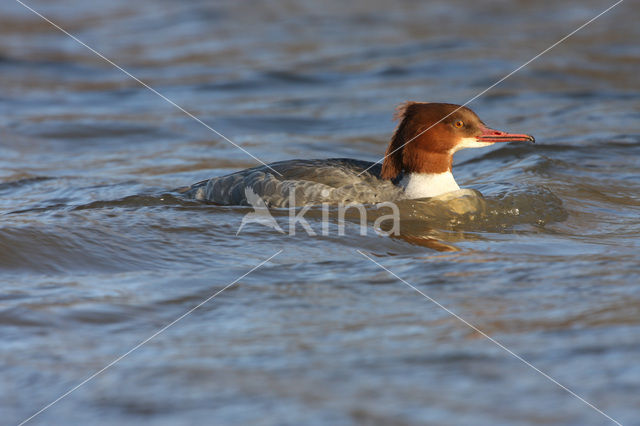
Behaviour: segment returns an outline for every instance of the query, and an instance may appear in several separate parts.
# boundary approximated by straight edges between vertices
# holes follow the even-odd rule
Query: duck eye
[[[456,128],[460,128],[464,126],[464,122],[461,120],[457,120],[459,121],[456,121],[454,125]]]

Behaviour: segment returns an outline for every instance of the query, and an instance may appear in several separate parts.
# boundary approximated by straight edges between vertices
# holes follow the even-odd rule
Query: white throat
[[[411,199],[433,197],[454,191],[460,190],[451,172],[446,172],[442,173],[414,173],[406,174],[400,182],[400,186],[404,188],[405,196]]]

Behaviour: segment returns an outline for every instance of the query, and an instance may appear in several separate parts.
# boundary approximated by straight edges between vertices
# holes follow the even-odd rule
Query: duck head
[[[394,118],[399,119],[399,124],[386,151],[381,174],[382,179],[394,180],[403,172],[407,174],[415,174],[434,175],[451,172],[453,156],[459,149],[483,147],[502,142],[535,142],[533,135],[509,133],[489,128],[482,121],[470,108],[453,104],[408,102],[399,107]]]

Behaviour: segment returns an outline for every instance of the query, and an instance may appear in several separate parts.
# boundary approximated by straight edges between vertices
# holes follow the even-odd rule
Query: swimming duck
[[[462,149],[484,147],[500,142],[536,142],[531,135],[510,133],[491,129],[469,108],[453,104],[439,103],[407,102],[398,107],[395,117],[399,123],[386,150],[382,164],[344,158],[306,160],[302,159],[287,160],[250,168],[227,175],[211,178],[188,187],[182,192],[188,197],[224,205],[248,205],[247,194],[254,194],[260,197],[267,206],[283,207],[325,203],[335,204],[344,203],[373,204],[388,201],[434,197],[460,190],[452,173],[453,154]]]

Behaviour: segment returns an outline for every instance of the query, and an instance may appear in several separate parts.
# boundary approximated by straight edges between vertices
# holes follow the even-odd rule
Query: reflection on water
[[[281,234],[259,224],[249,224],[235,235],[248,208],[212,205],[189,200],[172,191],[198,181],[256,165],[254,160],[14,2],[0,5],[0,297],[1,413],[15,425],[279,250],[284,252],[34,419],[33,424],[177,424],[194,423],[289,424],[604,424],[607,420],[361,256],[360,250],[508,347],[622,423],[635,424],[640,401],[639,334],[640,132],[638,20],[640,8],[626,1],[470,104],[490,126],[534,134],[539,145],[510,145],[456,153],[454,172],[459,185],[469,189],[456,199],[403,201],[401,238],[359,233],[358,218],[347,216],[344,235]],[[228,1],[48,2],[36,0],[28,3],[264,161],[345,157],[375,162],[382,155],[394,126],[391,117],[394,106],[406,100],[463,103],[610,5],[594,0],[577,3],[516,1],[495,3],[443,2],[318,2],[286,0],[251,4]],[[313,209],[306,216],[312,227],[320,227],[321,212]],[[285,222],[289,213],[275,210],[274,219]]]

